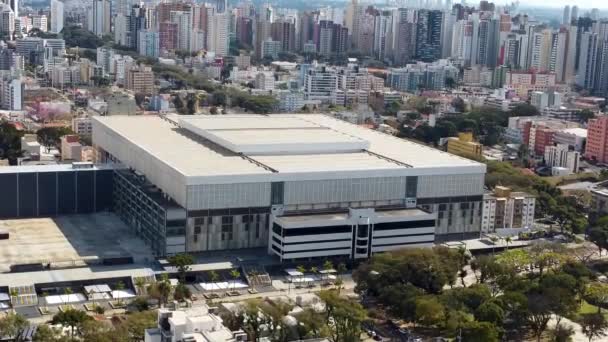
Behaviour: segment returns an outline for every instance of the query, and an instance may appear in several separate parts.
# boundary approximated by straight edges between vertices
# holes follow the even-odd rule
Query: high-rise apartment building
[[[608,116],[602,116],[588,121],[587,132],[587,140],[585,152],[585,158],[596,161],[600,163],[608,163]]]
[[[105,34],[111,33],[111,4],[109,0],[93,0],[92,4],[92,8],[89,12],[88,21],[88,29],[96,35],[101,36]]]
[[[441,30],[443,21],[443,12],[436,10],[420,10],[418,13],[416,40],[416,55],[421,60],[430,62],[439,59],[441,55],[441,40],[442,34]]]
[[[568,5],[566,5],[563,10],[562,26],[563,25],[569,25],[571,21],[570,12],[570,6]]]
[[[126,83],[125,85],[126,89],[133,91],[135,93],[151,94],[154,90],[154,74],[151,68],[146,66],[141,65],[137,67],[133,67],[126,71]]]
[[[598,40],[598,34],[591,32],[584,32],[581,36],[581,41],[580,45],[578,70],[576,78],[576,84],[585,89],[592,89],[595,84],[595,81],[597,76]]]
[[[64,26],[64,5],[62,1],[56,0],[51,0],[51,9],[50,13],[51,19],[50,32],[58,33],[62,31]]]
[[[209,19],[207,30],[207,51],[215,52],[216,56],[227,56],[229,51],[229,16],[225,13],[221,13],[217,14],[213,14]]]

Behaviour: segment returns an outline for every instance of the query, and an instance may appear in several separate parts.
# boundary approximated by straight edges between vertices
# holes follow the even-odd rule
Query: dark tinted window
[[[57,173],[53,172],[44,172],[38,174],[38,183],[39,199],[38,203],[39,207],[39,216],[48,216],[55,215],[57,210]]]
[[[289,237],[290,236],[313,235],[327,234],[346,233],[352,233],[352,226],[325,226],[323,227],[300,228],[290,229],[283,229],[283,236]]]
[[[0,217],[4,218],[8,218],[17,217],[18,215],[17,209],[18,205],[17,200],[17,178],[16,174],[0,174],[0,193],[1,191],[0,200]]]
[[[378,223],[374,225],[374,230],[382,230],[403,229],[415,228],[430,227],[435,227],[435,220],[423,220],[421,221],[412,221],[400,222],[382,223]]]

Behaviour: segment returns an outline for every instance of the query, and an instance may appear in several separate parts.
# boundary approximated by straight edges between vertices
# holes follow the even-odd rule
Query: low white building
[[[482,232],[489,233],[493,232],[497,229],[508,228],[531,228],[534,221],[535,201],[535,197],[530,194],[522,192],[513,192],[507,187],[497,186],[492,193],[484,194],[483,200],[482,223]]]
[[[78,117],[72,119],[72,131],[79,135],[89,135],[89,137],[92,133],[92,122],[90,117]]]
[[[553,141],[558,144],[563,144],[567,146],[575,151],[580,152],[584,151],[585,144],[587,137],[587,129],[581,128],[567,128],[555,132],[553,137]]]
[[[274,75],[271,73],[259,72],[255,77],[255,86],[257,89],[268,90],[273,90],[275,85]]]
[[[174,342],[191,341],[220,342],[235,342],[247,340],[247,335],[242,331],[233,332],[222,324],[222,319],[218,316],[210,312],[209,307],[205,305],[181,310],[172,310],[165,308],[158,309],[158,327],[145,330],[144,342]]]
[[[560,168],[564,168],[568,170],[568,174],[575,173],[579,172],[580,153],[576,151],[571,151],[568,145],[562,144],[558,144],[554,146],[546,146],[545,151],[544,159],[547,166],[553,168],[557,167]],[[560,175],[564,173],[563,170],[558,170],[560,171]]]

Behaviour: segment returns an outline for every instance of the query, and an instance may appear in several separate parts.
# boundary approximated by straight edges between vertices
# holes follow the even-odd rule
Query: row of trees
[[[484,256],[473,259],[465,250],[447,250],[443,248],[406,250],[377,255],[359,267],[354,274],[358,292],[374,299],[385,306],[391,316],[410,322],[419,328],[431,329],[435,334],[452,337],[461,336],[463,341],[498,341],[505,337],[512,339],[525,339],[527,333],[539,341],[548,328],[550,320],[554,318],[557,327],[551,331],[552,340],[565,341],[574,332],[560,322],[565,316],[580,323],[589,340],[603,336],[608,325],[603,314],[597,312],[580,313],[581,303],[587,302],[597,306],[599,311],[608,304],[608,286],[595,281],[594,274],[582,263],[554,244],[539,244],[525,250],[509,250],[498,256]],[[468,272],[472,272],[476,281],[468,287],[464,280]],[[462,286],[456,287],[457,277],[462,277]],[[534,271],[526,273],[520,273],[527,267]]]
[[[215,84],[200,77],[198,77],[178,66],[171,66],[157,63],[152,66],[155,74],[173,82],[178,89],[184,89],[191,88],[206,91],[212,95],[208,99],[209,105],[216,106],[241,107],[248,111],[255,113],[269,113],[273,111],[278,103],[274,97],[265,95],[252,95],[247,92]]]
[[[152,328],[156,327],[156,323],[157,315],[155,311],[149,311],[137,312],[126,315],[125,318],[116,324],[112,324],[106,321],[99,321],[94,319],[85,312],[80,310],[70,309],[69,310],[61,311],[54,315],[51,323],[54,325],[60,325],[69,329],[68,333],[64,334],[61,330],[44,324],[38,325],[33,340],[35,342],[61,342],[76,341],[99,342],[139,342],[144,340],[144,333],[146,329]],[[20,332],[30,325],[26,318],[19,314],[14,313],[10,313],[0,319],[0,336],[16,339]]]
[[[430,144],[437,144],[440,138],[451,137],[456,136],[458,132],[467,131],[472,131],[477,138],[485,145],[489,146],[497,144],[500,140],[505,127],[508,125],[508,118],[514,116],[531,116],[539,114],[538,110],[534,107],[527,104],[522,104],[517,106],[509,112],[504,112],[496,109],[485,107],[476,108],[467,113],[445,117],[438,120],[434,127],[424,124],[414,128],[410,127],[403,127],[400,133],[402,137],[412,138]],[[423,98],[414,98],[414,100],[410,101],[413,105],[412,109],[424,114],[428,114],[430,107],[427,100]]]
[[[257,299],[247,300],[237,313],[223,312],[221,315],[225,325],[232,330],[242,330],[246,332],[250,341],[256,341],[263,337],[268,337],[271,341],[282,342],[315,338],[327,338],[334,342],[357,341],[361,333],[361,325],[366,319],[367,315],[365,309],[357,302],[339,295],[339,290],[334,289],[320,291],[319,296],[325,304],[325,310],[316,312],[313,308],[307,308],[297,314],[289,315],[294,306],[288,302]]]

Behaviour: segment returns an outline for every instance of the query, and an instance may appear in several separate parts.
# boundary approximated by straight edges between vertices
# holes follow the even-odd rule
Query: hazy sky
[[[580,8],[608,8],[608,1],[602,0],[575,0],[577,1],[569,0],[520,0],[520,5],[540,5],[554,7],[562,7],[566,5],[570,5],[571,6],[576,5]],[[507,1],[498,0],[494,3],[501,4]],[[468,3],[475,3],[479,1],[467,0]]]

